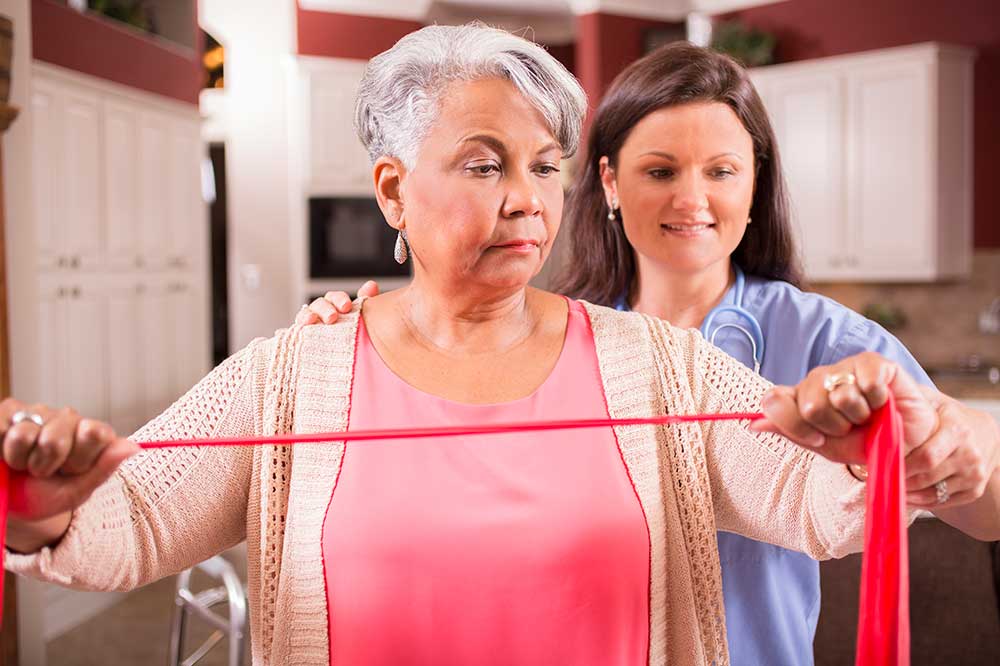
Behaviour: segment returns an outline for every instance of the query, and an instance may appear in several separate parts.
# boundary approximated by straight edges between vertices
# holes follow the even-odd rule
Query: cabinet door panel
[[[37,367],[38,377],[38,395],[33,397],[44,404],[59,407],[67,405],[67,396],[59,373],[68,360],[67,351],[63,342],[64,336],[63,327],[57,324],[65,319],[64,298],[65,288],[52,283],[40,285],[36,308],[38,343]]]
[[[110,423],[120,434],[129,435],[141,426],[151,415],[146,412],[144,377],[145,373],[143,347],[144,343],[139,329],[142,316],[142,299],[144,295],[144,285],[134,281],[124,281],[110,287],[108,295],[108,383]]]
[[[174,368],[173,389],[174,394],[179,397],[192,387],[208,372],[208,354],[206,316],[203,299],[200,292],[188,283],[179,283],[171,286],[170,297]]]
[[[143,297],[141,309],[143,314],[140,326],[144,343],[143,347],[144,385],[146,404],[146,416],[151,417],[163,412],[177,397],[174,393],[172,365],[174,361],[174,353],[172,341],[172,327],[169,295],[165,284],[151,283]]]
[[[850,245],[859,272],[871,279],[919,279],[931,277],[934,269],[932,252],[933,196],[932,163],[934,159],[930,115],[929,65],[915,63],[863,69],[849,72],[850,171],[849,192]]]
[[[60,366],[59,373],[64,383],[65,404],[72,406],[85,416],[105,420],[109,417],[107,402],[107,297],[98,286],[84,283],[70,285],[68,300],[64,300],[61,315],[55,322],[63,322],[59,335],[62,339],[56,344],[66,350],[65,362]]]
[[[772,82],[768,89],[766,104],[774,120],[783,170],[787,181],[793,218],[807,276],[814,280],[831,279],[842,276],[846,268],[846,254],[845,201],[843,188],[844,102],[841,82],[836,75],[819,75]]]
[[[110,101],[104,104],[104,187],[107,215],[106,237],[109,268],[123,269],[136,267],[141,254],[140,243],[140,224],[138,192],[138,113],[134,107],[121,103]]]
[[[64,168],[62,179],[57,185],[63,189],[65,204],[57,221],[61,235],[65,235],[65,243],[70,252],[71,266],[86,269],[96,269],[101,265],[104,245],[101,174],[100,107],[96,96],[71,91],[67,95],[64,109],[61,141],[64,158]]]
[[[161,116],[145,112],[141,117],[139,144],[139,159],[140,227],[142,231],[142,248],[145,267],[160,268],[166,264],[169,235],[169,191],[165,174],[165,164],[169,164],[169,136],[167,120]]]
[[[338,62],[325,68],[309,71],[306,76],[308,106],[304,148],[310,156],[310,186],[311,190],[337,194],[368,195],[371,191],[371,173],[368,155],[354,132],[347,129],[353,126],[354,103],[364,67],[363,63]]]
[[[60,232],[61,211],[63,191],[58,185],[62,180],[63,159],[61,142],[62,128],[61,108],[62,100],[56,88],[50,86],[43,80],[36,79],[32,84],[31,104],[32,122],[32,178],[34,222],[40,265],[44,267],[55,267],[60,261],[65,262],[65,239]]]
[[[177,123],[172,129],[166,178],[169,190],[167,203],[170,228],[168,265],[175,268],[184,268],[202,264],[201,257],[194,256],[196,249],[206,247],[201,237],[207,238],[207,209],[201,196],[201,146],[197,128],[189,125]]]

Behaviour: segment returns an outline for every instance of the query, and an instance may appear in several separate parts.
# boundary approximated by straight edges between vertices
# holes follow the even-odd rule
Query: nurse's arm
[[[923,390],[937,410],[939,417],[939,427],[927,442],[910,453],[906,460],[908,500],[911,505],[923,504],[940,519],[975,538],[987,541],[1000,540],[1000,448],[1000,424],[990,414],[968,407],[928,386]],[[937,499],[934,486],[945,473],[950,475],[945,479],[950,496],[949,501],[940,507],[933,506]],[[931,471],[939,460],[950,460],[963,468],[961,477],[950,468],[936,474]]]

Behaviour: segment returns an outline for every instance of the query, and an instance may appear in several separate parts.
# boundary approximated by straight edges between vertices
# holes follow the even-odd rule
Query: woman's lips
[[[686,237],[697,237],[707,232],[714,226],[714,223],[681,223],[677,224],[661,224],[660,226],[663,231],[672,235]]]
[[[515,240],[495,245],[494,247],[515,252],[527,253],[537,249],[539,245],[536,241],[524,239],[517,239]]]

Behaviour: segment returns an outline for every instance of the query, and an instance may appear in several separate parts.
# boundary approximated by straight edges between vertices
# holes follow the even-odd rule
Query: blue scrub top
[[[733,666],[800,666],[813,664],[813,642],[820,610],[819,564],[806,555],[725,532],[718,533],[729,650]],[[774,384],[791,385],[799,383],[812,368],[833,363],[864,351],[874,351],[896,362],[920,383],[931,385],[929,377],[903,345],[879,325],[825,296],[804,292],[786,282],[747,275],[742,303],[736,303],[735,284],[726,293],[722,305],[739,305],[753,314],[761,325],[765,345],[760,374]],[[714,344],[752,368],[753,360],[749,339],[739,331],[728,328],[719,331]],[[719,313],[712,327],[729,322],[747,327],[744,319],[729,313]],[[623,297],[617,309],[628,309]]]

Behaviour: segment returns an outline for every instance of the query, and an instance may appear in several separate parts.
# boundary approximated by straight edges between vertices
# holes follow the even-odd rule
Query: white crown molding
[[[711,15],[722,14],[741,10],[764,5],[773,4],[785,0],[690,0],[692,7],[692,11]]]
[[[688,13],[694,11],[691,6],[691,0],[569,0],[574,14],[578,15],[596,13],[605,13],[672,22],[683,21]]]
[[[432,4],[432,0],[408,0],[404,3],[397,0],[299,0],[299,4],[302,9],[309,10],[398,19],[403,20],[424,21]]]
[[[596,13],[605,13],[672,22],[682,22],[689,13],[718,14],[779,2],[784,0],[410,0],[403,2],[396,0],[298,0],[301,9],[426,22],[448,22],[462,18],[466,20],[478,19],[504,25],[516,23],[546,25],[544,32],[559,32],[553,28],[555,21],[577,15]]]

